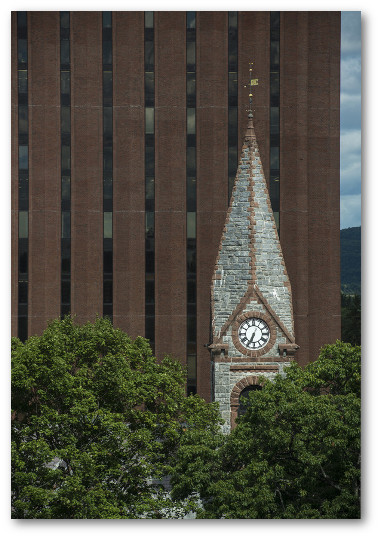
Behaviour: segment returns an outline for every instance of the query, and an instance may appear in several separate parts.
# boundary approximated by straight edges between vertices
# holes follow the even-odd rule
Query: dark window
[[[68,106],[62,106],[61,109],[61,133],[68,134],[70,134],[71,130],[71,120],[70,107]]]
[[[145,106],[148,107],[154,107],[154,73],[152,72],[145,72]]]
[[[27,338],[28,332],[28,320],[27,316],[19,316],[18,319],[18,338],[23,342],[25,342]]]
[[[62,211],[61,217],[62,215],[61,235],[62,239],[69,239],[71,236],[71,222],[70,224],[71,216],[71,212],[69,211]]]
[[[70,239],[62,239],[61,242],[61,270],[62,274],[69,275],[71,270],[71,260],[70,256],[71,250],[70,243]]]
[[[154,69],[154,42],[152,41],[145,41],[145,71],[152,72]]]
[[[195,70],[196,56],[196,51],[195,42],[193,41],[188,41],[187,44],[187,70],[189,71],[193,71]]]
[[[65,40],[61,40],[60,57],[61,66],[69,66],[70,62],[70,41],[66,39]]]
[[[113,259],[112,250],[104,250],[103,253],[103,272],[106,273],[112,273],[113,269]]]
[[[28,302],[28,282],[26,281],[19,281],[18,286],[18,303],[21,304],[27,304]]]
[[[186,14],[186,25],[187,29],[195,29],[196,17],[196,12],[190,11],[189,10]]]
[[[65,145],[61,145],[61,169],[66,171],[70,170],[71,166],[71,157],[70,146]]]
[[[112,12],[110,11],[104,11],[102,14],[102,20],[103,28],[111,28],[112,26]]]
[[[113,291],[113,284],[112,280],[104,280],[103,287],[103,301],[105,304],[109,304],[113,302],[112,299]]]
[[[28,61],[27,40],[25,39],[18,39],[18,64],[21,68],[22,67],[26,65]]]
[[[190,107],[194,107],[196,102],[196,79],[195,72],[188,72],[187,75],[187,106]]]
[[[28,146],[26,145],[20,145],[19,148],[19,169],[22,170],[27,170],[28,168]]]
[[[103,41],[103,64],[106,65],[111,65],[112,63],[112,41]]]
[[[69,280],[62,280],[61,283],[61,303],[66,304],[70,304],[70,298],[71,284]]]
[[[103,71],[103,106],[112,106],[112,96],[113,88],[112,75],[112,71]]]
[[[18,110],[18,123],[19,135],[28,135],[28,106],[26,105],[19,105]]]
[[[28,90],[28,74],[27,70],[19,70],[18,73],[18,92],[23,94],[27,94]]]
[[[148,176],[154,176],[155,163],[154,160],[155,158],[154,147],[146,147],[145,150],[145,175]]]
[[[196,173],[196,148],[194,147],[187,147],[187,157],[186,162],[187,176],[195,177]]]

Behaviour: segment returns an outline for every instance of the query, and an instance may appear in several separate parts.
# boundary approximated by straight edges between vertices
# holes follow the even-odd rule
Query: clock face
[[[259,318],[252,317],[245,320],[240,324],[238,332],[239,339],[242,345],[246,348],[250,350],[258,350],[264,347],[268,342],[270,338],[270,331],[268,326],[266,322]]]

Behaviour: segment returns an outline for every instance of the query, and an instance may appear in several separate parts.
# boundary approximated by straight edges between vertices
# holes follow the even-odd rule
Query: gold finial
[[[249,108],[248,110],[250,115],[252,115],[252,106],[253,90],[253,86],[259,85],[258,84],[258,78],[253,78],[253,62],[249,62],[249,85],[245,85],[244,87],[250,86],[249,87]]]

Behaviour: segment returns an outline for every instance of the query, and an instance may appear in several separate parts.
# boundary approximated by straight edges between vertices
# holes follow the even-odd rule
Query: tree
[[[287,369],[286,377],[277,376],[273,382],[266,380],[262,390],[249,393],[247,413],[238,419],[238,425],[229,436],[222,437],[201,436],[197,433],[191,433],[178,450],[178,460],[172,475],[173,497],[179,499],[188,496],[203,499],[197,511],[197,518],[217,519],[221,518],[234,519],[314,519],[360,518],[360,348],[337,341],[335,345],[324,346],[318,360],[302,369],[294,363]]]
[[[342,340],[355,345],[360,345],[361,341],[361,299],[360,295],[347,295],[343,293],[341,295],[341,318]]]
[[[100,319],[80,327],[69,317],[51,323],[42,336],[31,337],[23,345],[19,339],[12,339],[12,517],[32,519],[104,519],[180,517],[187,509],[186,503],[172,501],[162,481],[169,469],[171,459],[181,442],[186,424],[187,431],[219,431],[217,409],[196,396],[185,397],[183,367],[167,356],[160,364],[154,357],[147,341],[140,337],[133,341],[123,332],[113,328],[108,320]]]

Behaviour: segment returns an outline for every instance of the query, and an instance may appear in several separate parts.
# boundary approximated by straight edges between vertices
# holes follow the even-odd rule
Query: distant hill
[[[361,227],[353,227],[340,230],[340,235],[341,269],[341,291],[347,294],[361,294]]]

